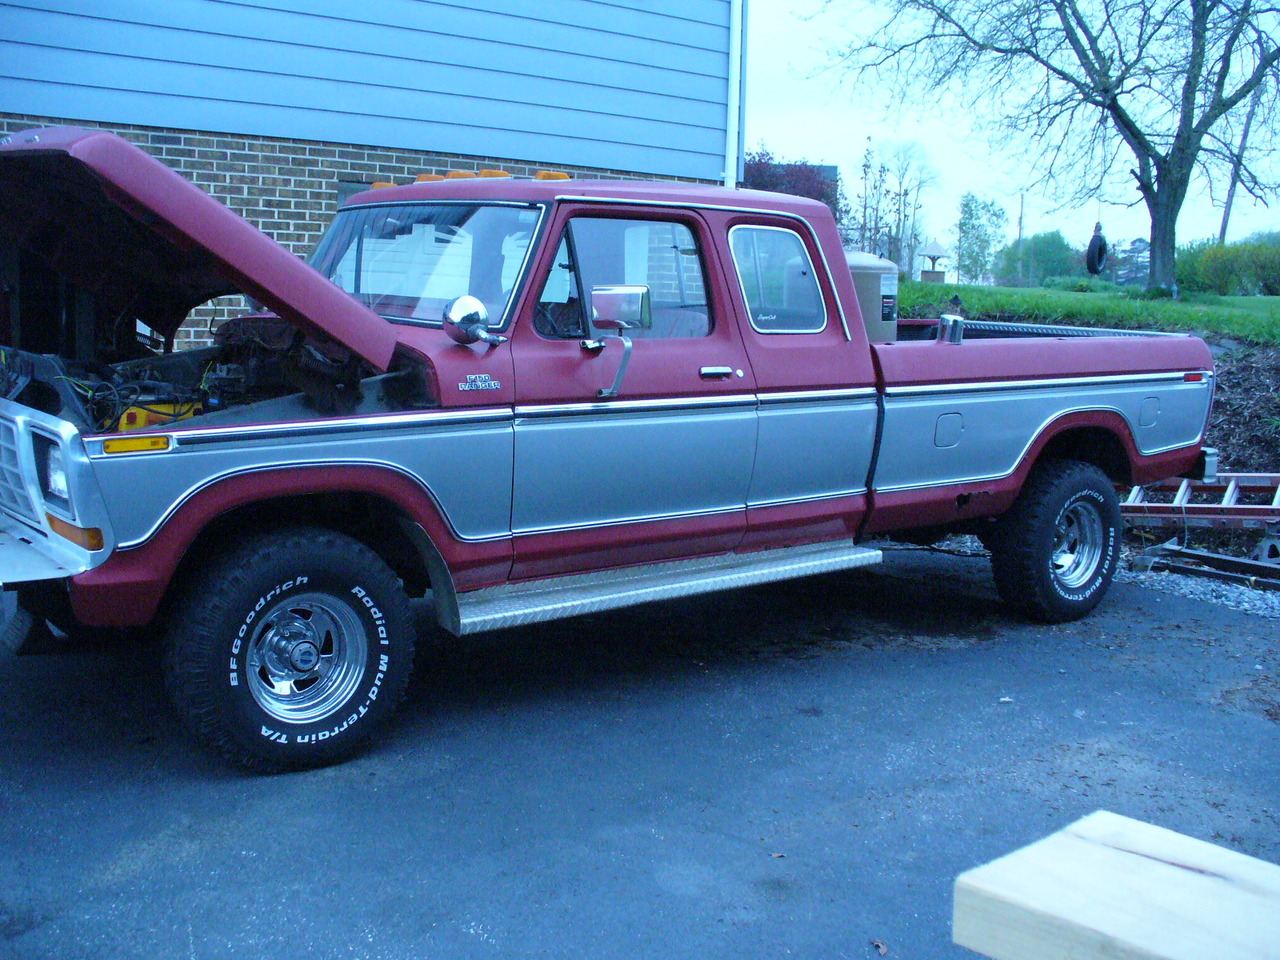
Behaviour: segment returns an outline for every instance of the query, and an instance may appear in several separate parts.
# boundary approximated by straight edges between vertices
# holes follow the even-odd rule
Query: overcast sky
[[[935,107],[914,108],[886,119],[884,92],[855,84],[828,67],[828,49],[853,35],[854,29],[871,29],[884,15],[868,5],[856,18],[849,13],[855,2],[844,3],[840,12],[823,11],[820,0],[748,0],[745,139],[748,151],[764,144],[778,159],[838,165],[847,196],[852,200],[859,192],[859,168],[869,135],[877,152],[885,156],[895,143],[914,141],[924,149],[939,181],[925,196],[924,239],[937,239],[949,248],[954,242],[959,199],[967,190],[1003,205],[1009,215],[1008,241],[1016,236],[1020,193],[1035,176],[1017,154],[1003,155],[983,134],[974,132],[963,112]],[[1150,235],[1145,207],[1090,203],[1083,209],[1053,211],[1057,204],[1052,197],[1026,191],[1024,235],[1057,229],[1076,247],[1086,246],[1098,218],[1112,244]],[[1280,230],[1280,205],[1269,210],[1238,191],[1227,238],[1234,241],[1260,230]],[[1222,212],[1200,193],[1187,199],[1178,226],[1178,243],[1218,235]],[[1126,202],[1138,196],[1134,190],[1130,196],[1107,196],[1106,200]]]

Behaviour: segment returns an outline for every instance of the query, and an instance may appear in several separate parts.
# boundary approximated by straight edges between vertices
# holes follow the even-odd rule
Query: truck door
[[[874,452],[877,414],[874,367],[859,314],[846,315],[841,304],[857,309],[850,274],[832,275],[822,248],[804,220],[776,217],[736,218],[727,221],[728,258],[736,278],[746,349],[756,375],[759,398],[759,433],[756,462],[748,500],[748,545],[763,547],[853,535],[867,511],[867,476]],[[833,253],[844,267],[843,252],[837,246]]]
[[[511,337],[516,381],[515,470],[512,527],[515,537],[515,577],[536,576],[732,550],[742,538],[756,441],[754,381],[729,304],[722,273],[714,267],[705,224],[694,212],[647,208],[603,210],[584,204],[561,209]],[[621,297],[630,312],[624,330],[606,327]]]

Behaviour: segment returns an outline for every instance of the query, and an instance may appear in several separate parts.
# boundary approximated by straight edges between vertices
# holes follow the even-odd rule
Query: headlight
[[[39,433],[32,433],[37,472],[43,497],[48,504],[58,507],[67,513],[71,512],[70,492],[62,447],[57,441]]]

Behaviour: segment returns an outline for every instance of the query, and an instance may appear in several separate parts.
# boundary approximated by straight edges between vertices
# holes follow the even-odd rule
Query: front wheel
[[[1092,611],[1107,592],[1119,563],[1122,523],[1118,498],[1111,482],[1096,466],[1078,461],[1055,460],[1036,465],[1012,509],[999,520],[989,538],[994,578],[1001,599],[1033,618],[1050,624],[1078,619]]]
[[[401,699],[412,669],[414,634],[408,600],[395,574],[368,547],[346,536],[318,528],[297,528],[253,537],[222,553],[185,584],[185,595],[173,612],[166,656],[166,686],[177,711],[199,737],[238,765],[265,772],[320,766],[349,757],[386,721]]]

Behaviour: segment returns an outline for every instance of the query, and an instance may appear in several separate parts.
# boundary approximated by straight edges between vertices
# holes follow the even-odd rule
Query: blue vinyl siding
[[[652,0],[648,2],[471,0],[464,6],[426,0],[273,0],[34,0],[0,4],[0,108],[7,112],[212,131],[408,148],[715,179],[722,176],[726,122],[729,28],[729,0]]]

